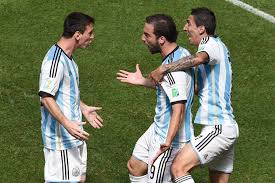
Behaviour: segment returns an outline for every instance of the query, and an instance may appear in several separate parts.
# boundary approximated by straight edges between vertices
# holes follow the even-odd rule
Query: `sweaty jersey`
[[[163,80],[160,86],[157,86],[157,102],[155,110],[154,124],[155,132],[160,136],[162,141],[165,142],[168,133],[170,122],[172,115],[172,107],[173,103],[185,102],[185,116],[175,137],[171,145],[178,148],[183,142],[188,142],[193,135],[192,115],[191,110],[192,103],[193,99],[194,87],[194,73],[193,68],[185,71],[172,72],[165,75]],[[165,57],[162,64],[167,64],[178,60],[183,57],[189,56],[190,54],[187,50],[181,47],[177,46],[170,54]]]
[[[54,97],[55,100],[60,109],[67,118],[72,121],[82,121],[82,114],[80,108],[79,76],[78,72],[78,68],[76,64],[72,58],[68,57],[64,51],[57,45],[55,43],[49,50],[44,58],[41,68],[39,87],[39,95],[42,96],[46,95]],[[66,129],[50,114],[46,107],[41,106],[41,126],[43,143],[45,148],[56,150],[62,150],[72,148],[81,145],[83,142],[70,135]]]
[[[206,52],[209,57],[208,63],[202,64],[198,66],[198,73],[197,71],[199,92],[198,93],[200,106],[196,115],[195,123],[207,125],[213,125],[235,123],[232,106],[231,105],[231,96],[232,74],[230,58],[230,54],[227,48],[224,44],[219,37],[204,37],[201,41],[199,45],[197,53],[202,52]]]

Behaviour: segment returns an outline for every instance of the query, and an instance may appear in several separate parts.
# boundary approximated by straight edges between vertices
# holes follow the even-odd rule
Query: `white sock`
[[[142,176],[134,176],[130,174],[129,173],[130,182],[133,183],[146,183],[147,181],[147,174]]]
[[[177,183],[195,183],[191,175],[186,175],[184,176],[178,177],[174,179],[174,182]]]

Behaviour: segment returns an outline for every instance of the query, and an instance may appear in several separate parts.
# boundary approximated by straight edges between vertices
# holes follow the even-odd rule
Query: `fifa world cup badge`
[[[174,85],[172,88],[172,97],[176,97],[180,95],[179,94],[177,86]]]

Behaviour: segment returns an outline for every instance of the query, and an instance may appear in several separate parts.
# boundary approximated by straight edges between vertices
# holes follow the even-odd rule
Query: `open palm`
[[[130,72],[123,70],[119,70],[119,72],[117,74],[117,79],[122,82],[125,83],[136,85],[141,85],[145,79],[142,74],[140,69],[139,68],[139,64],[137,64],[136,67],[136,72]]]

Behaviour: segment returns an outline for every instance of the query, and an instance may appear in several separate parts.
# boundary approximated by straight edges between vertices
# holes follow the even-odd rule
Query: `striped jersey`
[[[185,116],[175,137],[172,143],[172,147],[180,147],[184,142],[188,142],[193,135],[192,115],[191,110],[192,103],[193,99],[194,87],[194,69],[190,69],[185,71],[172,72],[165,75],[161,84],[162,85],[157,86],[157,102],[155,110],[156,113],[154,119],[154,123],[155,131],[160,137],[162,142],[164,143],[166,139],[168,133],[170,122],[172,115],[172,107],[173,103],[182,102],[186,101],[185,105]],[[163,64],[167,64],[178,60],[183,57],[189,56],[190,54],[187,50],[181,47],[177,46],[172,52],[163,59]]]
[[[231,96],[232,74],[230,58],[230,54],[225,44],[221,41],[219,37],[204,37],[201,41],[198,48],[198,52],[206,52],[209,57],[208,63],[202,64],[198,66],[198,70],[197,74],[198,78],[198,87],[199,91],[198,93],[200,106],[197,112],[195,119],[195,123],[207,125],[215,125],[232,123],[236,123],[234,119],[233,110],[231,104]]]
[[[44,58],[41,68],[40,78],[39,85],[39,93],[40,97],[46,94],[54,97],[56,102],[60,109],[67,118],[72,121],[82,121],[82,114],[80,108],[79,76],[78,72],[78,68],[73,58],[68,57],[64,51],[55,43],[49,50]],[[66,129],[50,114],[46,107],[41,106],[41,121],[42,137],[45,148],[56,150],[60,150],[69,149],[81,145],[83,142],[70,135]]]

